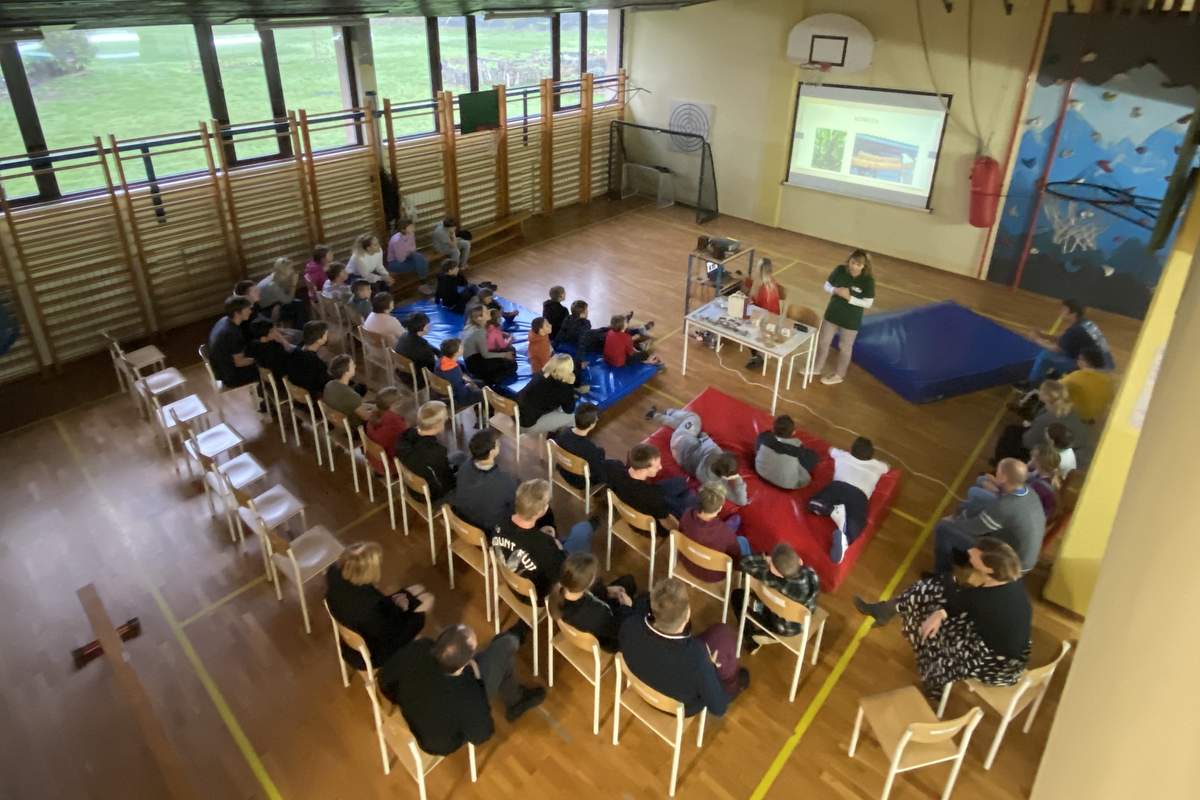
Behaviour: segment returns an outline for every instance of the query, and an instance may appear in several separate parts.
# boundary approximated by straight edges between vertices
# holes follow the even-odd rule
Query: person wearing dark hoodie
[[[755,472],[765,481],[781,489],[791,490],[806,487],[811,481],[811,473],[819,461],[819,454],[804,446],[799,438],[795,436],[795,422],[789,415],[780,415],[774,421],[772,430],[761,432],[755,441]]]
[[[439,401],[429,401],[420,406],[417,417],[417,425],[406,430],[397,441],[396,456],[406,470],[427,482],[431,500],[435,503],[449,496],[455,488],[456,477],[455,470],[456,465],[452,464],[445,446],[437,439],[445,427],[449,415],[446,405]]]

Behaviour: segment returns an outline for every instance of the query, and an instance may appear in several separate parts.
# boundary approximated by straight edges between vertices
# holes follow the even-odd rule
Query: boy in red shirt
[[[399,437],[407,430],[408,425],[404,417],[394,409],[398,407],[402,392],[396,387],[389,386],[382,389],[376,394],[375,402],[376,412],[366,424],[366,436],[382,447],[389,457],[394,457],[396,453],[395,447]],[[372,468],[379,474],[383,474],[382,464],[371,463]]]
[[[609,328],[605,336],[603,351],[603,357],[608,366],[621,367],[628,363],[635,364],[643,362],[658,365],[662,364],[661,359],[649,353],[646,344],[648,337],[642,336],[637,340],[626,330],[628,318],[624,315],[615,315],[611,318]]]

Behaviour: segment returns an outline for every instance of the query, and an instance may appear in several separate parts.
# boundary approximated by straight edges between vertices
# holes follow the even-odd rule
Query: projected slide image
[[[912,185],[919,149],[917,145],[856,133],[850,165],[850,174],[907,185]]]
[[[842,172],[846,143],[846,131],[827,128],[816,128],[811,163],[813,168],[837,172]]]

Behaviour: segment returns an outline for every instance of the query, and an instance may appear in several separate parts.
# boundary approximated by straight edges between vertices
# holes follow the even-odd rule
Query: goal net
[[[718,216],[717,188],[711,147],[704,137],[698,134],[613,120],[610,125],[610,140],[608,174],[608,197],[616,199],[637,195],[653,197],[660,208],[677,203],[695,208],[697,222],[703,224]]]

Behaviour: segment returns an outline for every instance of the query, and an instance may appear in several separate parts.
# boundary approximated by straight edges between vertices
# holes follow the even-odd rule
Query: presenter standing
[[[853,345],[862,322],[864,309],[872,307],[875,296],[875,283],[869,256],[864,250],[854,250],[845,263],[836,267],[825,282],[823,291],[832,295],[824,315],[824,321],[821,327],[814,369],[818,373],[822,373],[821,382],[827,386],[842,383],[851,361]],[[839,336],[839,351],[836,369],[831,375],[823,374],[832,341],[835,335]]]

